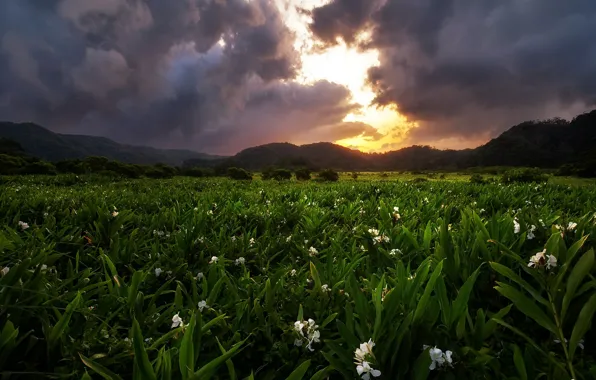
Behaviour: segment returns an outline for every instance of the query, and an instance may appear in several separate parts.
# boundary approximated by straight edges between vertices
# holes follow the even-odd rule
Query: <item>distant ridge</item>
[[[579,115],[570,121],[557,118],[540,121],[529,121],[516,125],[480,147],[463,150],[440,150],[427,146],[413,146],[384,153],[367,153],[326,142],[298,146],[290,143],[272,143],[245,149],[231,157],[213,156],[186,150],[162,150],[154,148],[118,144],[110,139],[99,137],[56,134],[35,124],[0,123],[0,136],[15,141],[21,145],[26,153],[49,161],[90,156],[102,156],[128,163],[163,163],[173,165],[215,167],[236,166],[255,171],[271,167],[297,168],[308,167],[313,169],[328,168],[345,171],[438,170],[454,170],[472,167],[503,166],[525,166],[553,168],[566,164],[596,162],[596,110]]]
[[[58,161],[68,159],[84,158],[90,156],[102,156],[123,162],[138,164],[151,164],[162,163],[170,165],[181,165],[184,161],[192,159],[214,159],[223,158],[219,156],[213,156],[187,150],[168,150],[149,147],[120,144],[107,138],[94,136],[58,134],[32,123],[20,123],[0,122],[0,137],[6,138],[19,143],[27,154],[49,161]]]
[[[529,121],[516,125],[487,143],[474,149],[458,150],[441,150],[426,146],[413,146],[383,153],[366,153],[329,143],[318,143],[299,146],[288,143],[274,143],[248,148],[229,158],[207,162],[203,160],[189,160],[184,163],[188,166],[236,166],[251,170],[260,170],[270,167],[291,167],[331,168],[344,171],[362,171],[366,170],[379,171],[404,170],[454,170],[472,167],[503,166],[524,166],[552,168],[567,164],[596,160],[596,110],[578,116],[569,122],[558,118],[540,121]]]

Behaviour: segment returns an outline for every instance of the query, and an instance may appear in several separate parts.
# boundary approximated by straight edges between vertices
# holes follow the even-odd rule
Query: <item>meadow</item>
[[[0,185],[0,371],[3,379],[67,378],[90,379],[486,379],[596,379],[596,334],[591,325],[596,306],[596,271],[593,246],[596,229],[596,187],[590,183],[505,184],[469,184],[461,175],[416,182],[411,176],[362,175],[355,181],[346,172],[337,183],[186,178],[117,180],[92,175],[5,177]]]

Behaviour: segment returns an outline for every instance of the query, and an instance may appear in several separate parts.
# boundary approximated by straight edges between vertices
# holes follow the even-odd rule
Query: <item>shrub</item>
[[[355,172],[352,172],[351,174],[351,178],[355,180],[357,180],[359,176],[359,173]]]
[[[71,160],[66,160],[60,161],[55,164],[56,168],[59,173],[65,173],[84,174],[86,170],[85,166],[83,161],[78,159]]]
[[[285,169],[277,169],[271,170],[271,169],[263,172],[261,176],[264,180],[270,179],[279,180],[279,181],[283,180],[287,180],[291,179],[292,175],[292,171]]]
[[[486,183],[485,179],[479,174],[477,172],[470,177],[469,182],[475,184],[482,184]]]
[[[335,171],[331,169],[327,169],[320,172],[319,172],[317,176],[319,180],[324,181],[332,181],[334,182],[339,180],[339,174]]]
[[[445,174],[441,174],[439,177],[439,179],[445,179],[446,177],[446,175]]]
[[[28,164],[20,170],[20,174],[45,174],[43,175],[52,174],[56,174],[56,171],[54,165],[47,162],[40,161],[34,162]]]
[[[7,154],[0,154],[0,174],[16,174],[26,165],[26,161],[19,157],[6,155]]]
[[[380,175],[381,178],[387,178],[388,176],[388,174],[384,172],[381,172]]]
[[[413,183],[421,183],[428,182],[428,179],[426,178],[419,177],[418,178],[414,178],[414,179],[410,181]]]
[[[296,179],[302,181],[310,180],[311,178],[311,173],[309,169],[304,168],[296,171],[295,174]]]
[[[227,169],[228,176],[232,179],[239,180],[252,180],[252,175],[248,172],[241,168],[231,167]]]
[[[501,182],[506,184],[513,183],[520,183],[541,182],[545,182],[548,180],[548,176],[538,169],[532,168],[525,168],[523,169],[516,169],[507,171],[503,174],[501,178]]]

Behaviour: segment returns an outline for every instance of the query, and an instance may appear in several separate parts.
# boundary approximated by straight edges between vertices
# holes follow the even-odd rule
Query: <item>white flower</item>
[[[356,362],[361,362],[367,359],[368,356],[372,356],[372,350],[375,345],[376,344],[370,338],[369,341],[364,343],[361,343],[359,347],[355,350],[354,357]]]
[[[393,249],[388,253],[393,256],[398,254],[402,254],[402,251],[400,249],[394,248],[396,249]]]
[[[164,271],[160,268],[156,268],[155,271],[155,276],[157,277],[161,276],[159,275]]]
[[[10,269],[7,265],[6,267],[5,267],[0,270],[0,274],[3,276],[7,275]]]
[[[311,246],[309,249],[309,254],[311,257],[317,255],[319,253],[317,249]]]
[[[294,343],[297,346],[301,346],[304,341],[308,342],[306,348],[313,352],[312,343],[316,343],[320,342],[320,333],[317,329],[319,327],[313,319],[308,319],[308,321],[296,321],[294,324],[294,329],[299,335],[299,339],[298,338]],[[301,340],[302,341],[298,345],[296,341]]]
[[[19,220],[18,224],[21,229],[24,230],[28,229],[29,227],[28,223],[20,221]]]
[[[395,207],[393,208],[394,212],[399,212],[399,207]]]
[[[536,230],[536,226],[535,225],[531,225],[531,226],[527,233],[527,239],[530,240],[534,239],[535,238],[534,231]]]
[[[114,217],[118,216],[119,212],[118,211],[114,211],[111,213],[112,217]]]
[[[177,313],[173,316],[172,321],[171,329],[172,328],[177,328],[178,326],[183,327],[184,325],[183,320],[180,318],[178,313]]]
[[[434,347],[429,350],[429,355],[432,361],[431,365],[429,367],[430,370],[434,370],[438,367],[442,367],[446,363],[450,365],[452,364],[452,352],[448,350],[443,354],[442,350],[436,347]]]
[[[379,231],[377,229],[371,228],[372,229],[368,229],[369,234],[373,236],[377,236],[379,235]]]
[[[207,213],[207,215],[213,215],[213,211],[212,210],[208,210]]]
[[[321,287],[321,291],[326,292],[330,292],[331,290],[327,284],[323,284]]]
[[[557,266],[557,259],[555,256],[546,254],[546,248],[542,251],[537,253],[531,257],[527,267],[542,267],[546,266],[547,270],[553,268]]]
[[[567,228],[568,231],[573,231],[577,227],[577,223],[571,222],[569,222]]]
[[[295,346],[300,347],[302,346],[303,342],[302,340],[297,338],[296,340],[295,338],[294,344]]]
[[[207,301],[203,300],[198,303],[198,305],[199,311],[203,312],[203,309],[208,308],[209,308],[209,307],[206,302]]]
[[[45,271],[47,270],[47,266],[46,264],[42,264],[41,267],[41,271]]]
[[[290,273],[290,277],[291,275],[292,277],[296,275],[297,271],[294,269],[292,269]]]
[[[379,244],[384,242],[386,243],[390,241],[390,238],[387,236],[383,234],[384,235],[381,235],[373,237],[373,243],[374,245]]]
[[[514,219],[513,224],[514,222],[514,233],[517,234],[520,232],[520,225],[517,220],[518,219]]]
[[[254,238],[250,238],[249,243],[250,246],[253,246],[255,244],[255,240]]]
[[[198,272],[197,277],[196,275],[195,279],[200,280],[202,280],[204,276],[202,272]]]
[[[286,238],[286,242],[290,242],[292,238],[292,235],[290,235]]]
[[[217,256],[212,256],[211,261],[210,259],[209,264],[213,264],[218,262],[218,260],[219,260]]]
[[[232,236],[231,239],[232,242],[235,242],[236,240],[236,236]]]
[[[363,361],[362,363],[357,366],[357,369],[358,375],[361,375],[363,380],[369,380],[371,376],[375,377],[379,377],[382,373],[380,371],[373,368],[370,365],[367,361]]]
[[[245,258],[243,257],[239,257],[239,258],[235,260],[235,264],[238,266],[239,265],[244,265],[245,263]]]

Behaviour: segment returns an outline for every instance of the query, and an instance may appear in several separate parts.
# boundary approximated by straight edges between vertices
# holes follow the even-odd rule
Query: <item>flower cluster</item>
[[[542,251],[537,253],[531,257],[527,267],[535,267],[533,268],[545,267],[549,270],[557,266],[557,259],[555,256],[546,254],[546,248]]]
[[[180,326],[180,327],[184,327],[184,323],[182,319],[180,318],[178,313],[177,313],[173,316],[172,321],[171,329],[176,328]]]
[[[320,333],[318,330],[318,326],[313,319],[308,319],[308,321],[296,321],[294,324],[294,330],[299,334],[299,338],[295,339],[294,344],[299,347],[305,342],[307,342],[307,348],[311,351],[315,351],[312,347],[312,343],[316,343],[320,342]]]
[[[18,224],[21,229],[24,230],[28,229],[29,227],[28,223],[21,221],[19,221]]]
[[[198,305],[199,311],[202,312],[205,308],[209,308],[209,307],[206,302],[207,301],[203,300],[198,303]]]
[[[396,221],[400,220],[401,219],[401,215],[399,213],[399,207],[394,207],[394,211],[393,214],[389,215]]]
[[[244,257],[240,257],[235,260],[235,265],[244,265],[245,263],[245,259]]]
[[[534,231],[536,230],[536,226],[535,225],[531,225],[530,228],[527,233],[527,239],[530,240],[534,239],[535,237]]]
[[[375,344],[370,338],[369,341],[361,344],[354,352],[354,359],[356,366],[357,373],[360,375],[363,380],[369,380],[371,376],[375,377],[379,377],[381,375],[381,371],[372,368],[371,363],[373,363],[375,359],[372,350]]]
[[[452,364],[452,351],[448,350],[444,352],[440,349],[435,347],[429,349],[429,354],[432,361],[429,367],[430,370],[435,370],[436,368],[440,368],[446,366],[446,365],[451,366]]]
[[[313,257],[317,255],[319,253],[317,249],[311,246],[309,249],[309,256]]]

